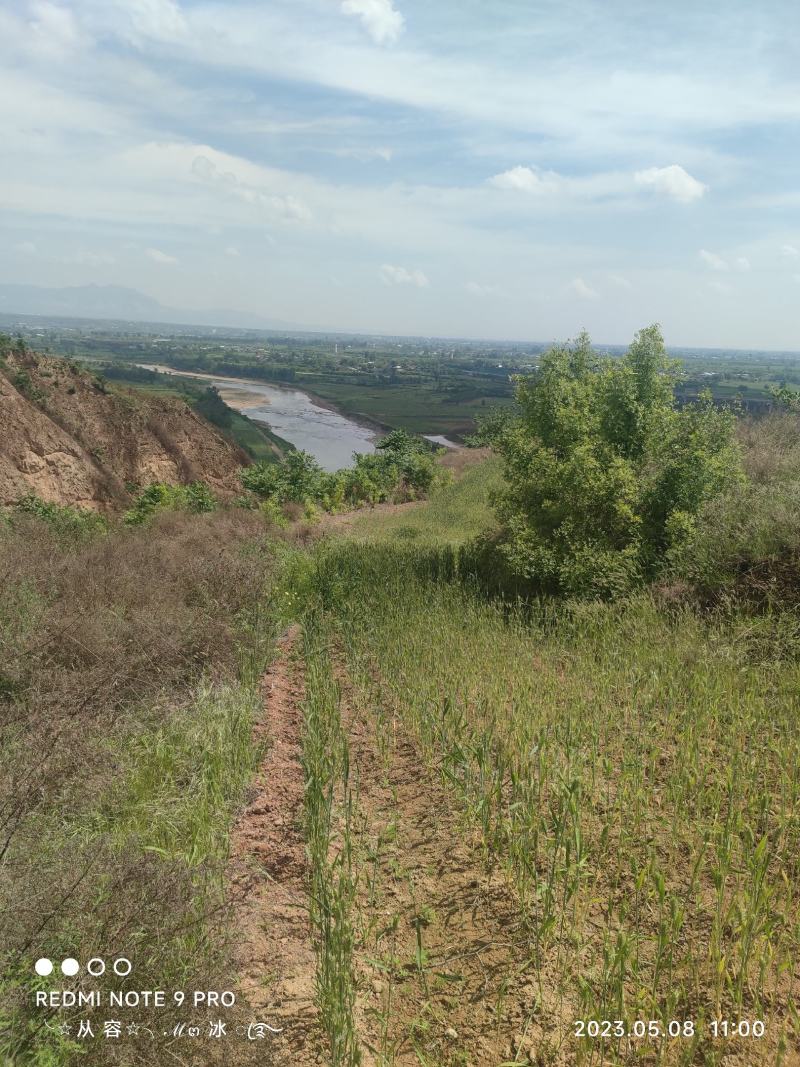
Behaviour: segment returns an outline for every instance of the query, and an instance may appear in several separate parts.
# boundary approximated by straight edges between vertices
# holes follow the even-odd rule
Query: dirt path
[[[252,788],[250,803],[240,817],[232,835],[229,875],[229,899],[236,917],[239,990],[252,1009],[252,1017],[283,1031],[268,1040],[274,1065],[302,1067],[324,1063],[314,997],[315,956],[306,906],[307,874],[301,822],[304,790],[302,767],[300,761],[304,690],[302,670],[293,652],[300,630],[294,626],[280,644],[274,663],[263,679],[263,716],[255,727],[256,740],[268,746]]]
[[[349,736],[351,763],[358,771],[360,825],[356,839],[361,861],[358,902],[361,945],[358,955],[362,1041],[383,1066],[482,1067],[514,1060],[520,1064],[534,1062],[529,1021],[536,1004],[526,951],[526,940],[518,921],[519,908],[501,876],[486,870],[473,835],[465,829],[444,789],[428,770],[398,719],[380,721],[360,710],[342,667],[337,671],[343,694],[342,717]]]

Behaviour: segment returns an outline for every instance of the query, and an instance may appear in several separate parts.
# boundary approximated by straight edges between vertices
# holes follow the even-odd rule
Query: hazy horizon
[[[0,282],[55,287],[97,284],[134,288],[167,306],[201,313],[223,308],[327,332],[536,342],[573,337],[584,326],[600,344],[622,345],[643,325],[659,320],[672,346],[796,351],[795,305],[800,297],[800,182],[797,177],[800,96],[796,61],[800,22],[789,2],[677,4],[657,12],[635,0],[521,4],[407,0],[276,0],[260,4],[162,0],[12,0],[0,13],[0,83],[7,157],[0,178],[0,230],[6,251]]]
[[[170,329],[190,330],[200,337],[208,337],[207,331],[245,333],[261,335],[309,335],[347,339],[359,338],[416,342],[437,342],[482,345],[518,345],[544,349],[549,346],[572,343],[578,334],[576,330],[569,336],[557,337],[472,335],[437,333],[420,334],[340,329],[326,329],[321,326],[302,327],[296,324],[265,326],[235,324],[233,320],[234,312],[226,311],[230,321],[214,321],[212,311],[197,312],[199,319],[170,317],[162,319],[155,318],[84,314],[14,312],[0,308],[0,331],[11,329],[14,323],[30,319],[29,328],[32,332],[41,321],[89,323],[93,326],[103,322],[141,328],[143,335],[149,326],[171,337]],[[669,338],[664,338],[668,351],[683,353],[691,351],[702,352],[774,354],[800,357],[800,348],[766,348],[753,345],[741,347],[670,343]],[[634,337],[613,340],[591,336],[592,346],[598,350],[626,350]],[[105,287],[100,284],[90,283],[101,292]],[[165,307],[165,311],[175,312],[180,309]],[[0,296],[4,286],[0,282]]]

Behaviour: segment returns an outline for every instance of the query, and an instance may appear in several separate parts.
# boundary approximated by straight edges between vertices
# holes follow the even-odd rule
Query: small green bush
[[[45,501],[34,494],[29,494],[17,501],[10,513],[10,520],[13,526],[15,516],[32,516],[46,523],[61,537],[81,541],[107,531],[108,523],[104,517],[92,511],[66,506],[62,506]]]
[[[779,602],[800,600],[800,482],[740,486],[730,492],[709,501],[701,511],[686,538],[670,553],[671,577],[687,582],[701,598],[717,600],[724,595]]]
[[[183,510],[195,513],[205,513],[213,511],[217,508],[217,501],[209,487],[201,480],[185,486],[162,483],[152,483],[139,494],[132,508],[125,513],[124,522],[132,526],[142,525],[157,512],[163,510]]]

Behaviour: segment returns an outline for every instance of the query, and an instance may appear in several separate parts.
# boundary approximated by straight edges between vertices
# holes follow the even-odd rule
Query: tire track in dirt
[[[294,625],[279,644],[276,657],[263,680],[263,714],[253,728],[256,743],[268,746],[253,784],[248,805],[237,821],[231,839],[231,857],[228,870],[229,894],[237,936],[236,960],[240,994],[252,1008],[253,1017],[283,1031],[270,1039],[266,1053],[274,1064],[302,1067],[324,1063],[323,1044],[314,997],[316,961],[307,907],[307,865],[302,828],[304,781],[301,758],[304,688],[303,672],[295,653],[300,628]]]
[[[357,962],[360,991],[357,1019],[364,1044],[384,1067],[446,1067],[484,1067],[514,1060],[521,1065],[537,1062],[531,1020],[536,998],[526,937],[520,922],[518,903],[500,872],[488,870],[479,851],[477,835],[466,829],[447,792],[430,771],[397,717],[382,720],[361,709],[340,659],[336,674],[342,691],[342,719],[349,738],[351,765],[357,770],[359,821],[355,829],[361,867],[358,896],[361,942]]]

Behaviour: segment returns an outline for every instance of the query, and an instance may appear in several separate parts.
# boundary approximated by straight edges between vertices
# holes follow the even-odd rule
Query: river
[[[251,379],[243,379],[180,371],[158,364],[138,364],[142,368],[206,381],[217,388],[223,400],[231,407],[254,420],[266,423],[273,432],[293,445],[310,453],[325,470],[332,471],[352,465],[352,452],[369,453],[375,451],[376,432],[319,403],[302,391],[289,387],[278,386]]]

